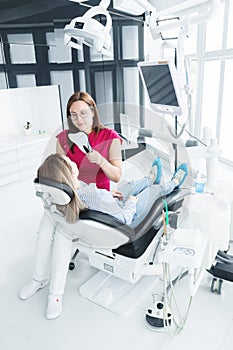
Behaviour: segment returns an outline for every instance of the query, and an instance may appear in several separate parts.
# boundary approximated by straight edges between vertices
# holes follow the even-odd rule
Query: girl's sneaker
[[[153,162],[151,167],[150,174],[152,174],[154,175],[154,179],[153,184],[159,184],[161,182],[162,174],[162,163],[160,157],[157,157]]]
[[[183,183],[185,180],[185,179],[188,175],[188,169],[186,163],[182,163],[177,169],[174,173],[172,179],[172,180],[176,180],[175,182],[177,183],[177,187],[180,187]]]

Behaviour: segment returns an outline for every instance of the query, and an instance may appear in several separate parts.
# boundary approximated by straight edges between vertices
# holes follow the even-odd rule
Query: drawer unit
[[[36,175],[37,168],[40,166],[46,146],[50,138],[46,137],[40,138],[36,135],[34,139],[20,138],[17,143],[17,139],[5,141],[5,142],[2,141],[0,145],[0,185],[1,187],[10,183],[23,179],[31,177],[32,181]]]
[[[29,158],[33,156],[42,156],[45,149],[46,143],[42,142],[38,142],[34,144],[29,145],[31,146],[26,146],[18,148],[17,151],[17,155],[19,160],[23,160]]]
[[[16,149],[12,149],[14,150],[2,151],[0,149],[0,165],[13,162],[17,162],[17,153]]]

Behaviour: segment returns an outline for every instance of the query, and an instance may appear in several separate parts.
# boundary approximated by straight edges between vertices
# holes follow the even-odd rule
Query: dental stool
[[[163,226],[161,213],[164,207],[163,199],[165,199],[168,205],[170,224],[173,228],[176,228],[179,211],[183,204],[184,199],[190,194],[190,190],[184,189],[175,190],[164,198],[164,196],[156,200],[146,217],[138,226],[134,227],[129,226],[109,215],[101,212],[90,210],[85,210],[80,212],[79,219],[76,224],[68,224],[65,220],[64,216],[56,209],[56,204],[63,205],[67,204],[73,199],[73,191],[69,186],[46,179],[40,179],[36,178],[34,182],[36,190],[36,195],[40,197],[44,204],[44,209],[54,224],[55,230],[72,239],[74,247],[74,254],[70,265],[71,269],[74,268],[74,259],[79,251],[85,254],[88,258],[90,265],[100,270],[89,280],[80,287],[79,291],[81,295],[98,304],[118,314],[123,314],[129,311],[147,291],[151,289],[156,281],[155,277],[161,275],[161,268],[156,260],[156,253],[163,231]]]
[[[211,292],[214,293],[221,294],[222,292],[222,285],[224,280],[226,281],[233,282],[233,256],[229,254],[227,253],[229,252],[220,251],[220,249],[217,253],[215,260],[210,269],[206,270],[213,276],[211,284]]]

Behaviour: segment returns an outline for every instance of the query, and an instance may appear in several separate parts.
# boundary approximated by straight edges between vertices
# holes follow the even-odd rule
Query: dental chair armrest
[[[106,224],[111,227],[117,228],[115,227],[123,226],[124,224],[120,221],[112,216],[99,211],[88,209],[85,210],[81,211],[79,215],[79,218],[83,220],[88,219],[86,220],[91,220]]]
[[[78,217],[82,220],[91,220],[108,226],[114,228],[122,233],[124,233],[129,239],[133,239],[135,235],[135,232],[133,228],[125,224],[111,215],[101,212],[89,209],[83,211],[81,211]]]

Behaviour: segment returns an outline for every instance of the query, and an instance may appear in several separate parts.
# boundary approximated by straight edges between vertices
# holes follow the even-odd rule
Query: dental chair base
[[[157,249],[159,244],[160,238],[163,232],[159,230],[150,245],[140,257],[136,259],[117,254],[110,250],[108,251],[100,250],[96,251],[85,249],[77,244],[79,251],[87,255],[89,260],[90,265],[100,270],[90,279],[79,288],[80,295],[93,302],[119,315],[125,315],[131,311],[143,297],[152,290],[158,280],[158,276],[162,276],[162,265],[152,260],[155,260],[154,253]]]
[[[79,291],[81,296],[101,306],[116,314],[125,316],[139,303],[141,299],[147,295],[155,286],[159,278],[155,276],[146,276],[142,278],[136,283],[130,283],[103,271],[99,271],[90,279],[84,284],[80,287]]]
[[[92,250],[94,248],[82,245],[77,242],[75,245],[79,252],[84,253],[88,258],[90,265],[111,275],[115,276],[132,284],[136,283],[140,280],[142,276],[151,275],[160,275],[162,272],[162,266],[154,262],[155,259],[154,254],[159,244],[160,238],[163,233],[164,232],[160,229],[154,237],[152,241],[145,251],[141,256],[136,259],[118,254],[114,250],[106,249],[98,249]]]

